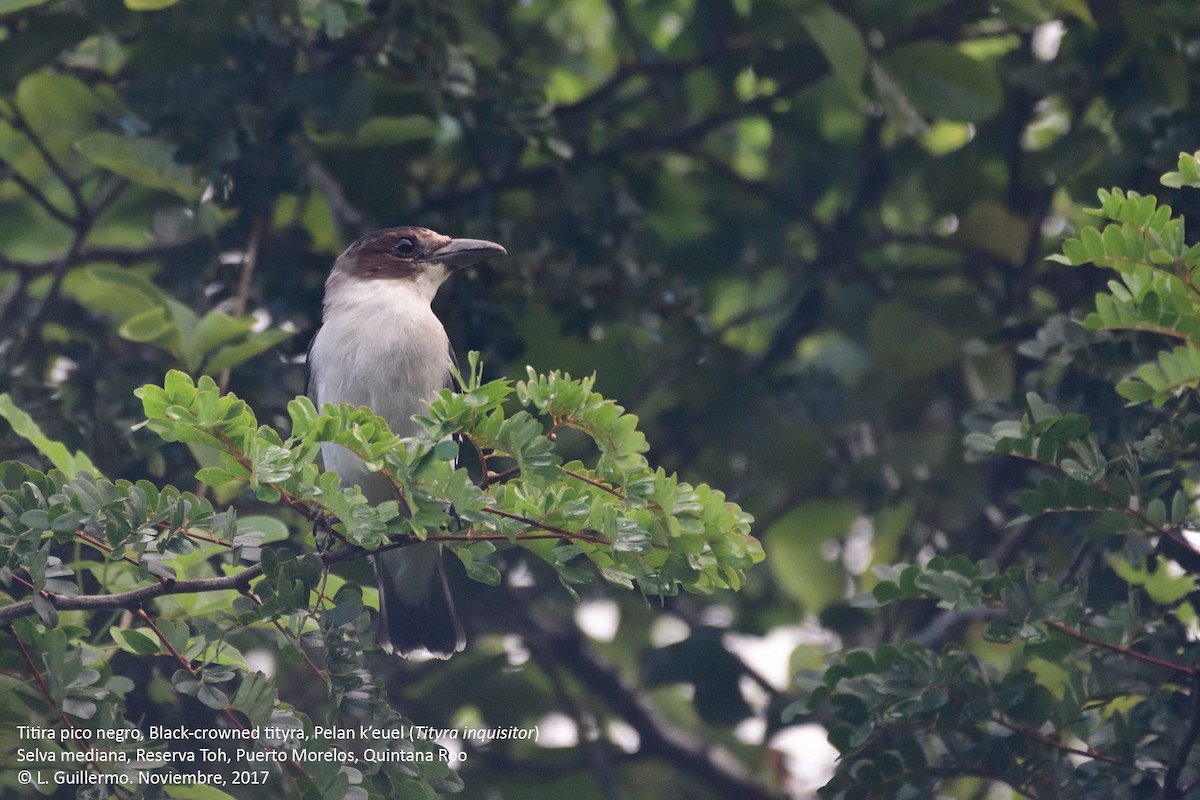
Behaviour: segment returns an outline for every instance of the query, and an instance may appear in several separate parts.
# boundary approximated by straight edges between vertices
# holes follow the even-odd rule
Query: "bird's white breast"
[[[386,420],[392,431],[402,436],[413,436],[419,429],[410,417],[424,412],[428,402],[447,383],[450,360],[448,336],[431,309],[426,291],[402,280],[343,280],[326,287],[324,322],[317,334],[310,353],[310,371],[313,397],[316,403],[346,403],[368,407]],[[326,444],[321,447],[326,468],[337,472],[345,484],[358,484],[373,503],[391,497],[390,487],[376,475],[368,474],[357,457],[339,446]]]

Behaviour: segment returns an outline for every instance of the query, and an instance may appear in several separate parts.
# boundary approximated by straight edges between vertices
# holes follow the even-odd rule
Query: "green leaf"
[[[131,10],[140,11],[152,11],[164,9],[172,6],[179,2],[179,0],[124,0],[125,6]]]
[[[101,474],[86,454],[80,452],[72,453],[62,443],[48,438],[33,419],[16,405],[9,394],[3,392],[0,396],[0,416],[7,420],[15,433],[28,441],[40,452],[48,458],[55,468],[60,469],[69,478],[73,478],[83,470],[96,476]]]
[[[868,332],[874,357],[877,362],[907,378],[930,374],[952,363],[961,356],[959,341],[929,315],[903,302],[887,301],[878,306],[868,324]]]
[[[0,14],[7,14],[46,3],[49,0],[0,0]]]
[[[804,25],[831,67],[835,76],[845,89],[855,92],[860,91],[868,66],[868,52],[862,36],[852,20],[827,5],[815,5],[802,16]]]
[[[1167,509],[1165,504],[1161,498],[1155,498],[1147,505],[1147,516],[1151,523],[1156,526],[1161,527],[1165,525],[1167,521]]]
[[[379,148],[400,145],[416,140],[426,140],[434,138],[439,133],[439,126],[435,120],[423,115],[407,115],[405,116],[381,116],[368,119],[350,136],[343,134],[334,134],[318,135],[314,137],[315,141],[322,146],[334,146],[356,148]]]
[[[32,604],[35,612],[39,618],[47,627],[52,628],[57,627],[59,619],[58,612],[50,600],[44,594],[38,593],[33,595],[32,600]]]
[[[202,683],[199,687],[195,695],[198,700],[207,706],[216,710],[224,710],[229,704],[229,698],[223,691],[206,683]]]
[[[208,374],[216,374],[237,366],[268,350],[294,334],[279,328],[272,328],[267,330],[251,333],[244,342],[220,348],[204,366],[203,373]]]
[[[157,640],[153,639],[137,630],[112,628],[109,632],[112,639],[125,651],[139,656],[154,655],[160,653],[161,649]]]
[[[1147,402],[1153,399],[1156,395],[1155,390],[1145,383],[1141,381],[1130,380],[1118,383],[1115,388],[1118,394],[1124,398],[1135,404]]]
[[[464,560],[464,564],[468,576],[473,580],[489,586],[499,586],[502,576],[497,568],[484,562],[472,560],[468,561]]]
[[[770,528],[765,538],[769,566],[780,586],[807,609],[821,609],[844,591],[844,571],[840,563],[827,561],[823,556],[826,541],[842,541],[859,512],[857,506],[848,499],[812,500],[800,505]]]
[[[1171,188],[1194,187],[1200,187],[1200,170],[1197,159],[1200,155],[1200,151],[1194,154],[1180,153],[1178,161],[1178,172],[1168,172],[1161,177],[1162,184]]]
[[[290,534],[288,527],[284,522],[274,517],[262,515],[253,515],[238,518],[238,529],[239,535],[249,532],[259,534],[259,541],[265,543],[286,541]]]
[[[63,291],[100,314],[113,315],[122,320],[156,306],[167,307],[167,296],[152,282],[133,270],[110,266],[96,266],[71,273],[64,282]]]
[[[17,89],[16,102],[31,129],[41,132],[46,147],[57,157],[69,157],[71,164],[78,160],[72,149],[75,141],[79,136],[94,130],[96,118],[119,110],[119,106],[110,99],[104,98],[82,81],[71,75],[49,71],[41,71],[29,75],[22,79]],[[58,14],[34,18],[23,30],[20,39],[24,40],[35,27],[35,21],[54,19]]]
[[[272,681],[260,672],[254,672],[244,675],[239,687],[231,701],[231,705],[242,710],[252,723],[259,724],[265,723],[274,711],[278,702],[276,688]]]
[[[953,46],[942,42],[924,41],[900,46],[883,57],[887,69],[916,109],[930,118],[975,122],[991,117],[1000,109],[1003,98],[1001,86],[993,67],[968,56]]]
[[[76,142],[76,148],[85,158],[102,167],[135,183],[154,189],[174,192],[186,200],[195,201],[200,197],[201,187],[190,168],[176,162],[174,158],[174,147],[166,142],[152,139],[126,136],[105,132],[94,132]]]
[[[215,349],[241,337],[250,331],[256,321],[251,317],[236,319],[218,310],[212,310],[200,319],[194,330],[183,341],[182,350],[185,366],[190,370],[196,370],[208,354]]]
[[[1130,565],[1125,559],[1109,555],[1106,559],[1111,568],[1122,578],[1131,584],[1145,587],[1147,592],[1155,602],[1173,605],[1196,590],[1196,578],[1186,574],[1181,575],[1173,574],[1169,567],[1160,561],[1153,569],[1145,567],[1138,568]]]
[[[118,328],[118,333],[121,337],[134,342],[160,344],[166,346],[168,342],[181,340],[182,335],[166,308],[154,307],[128,318]]]

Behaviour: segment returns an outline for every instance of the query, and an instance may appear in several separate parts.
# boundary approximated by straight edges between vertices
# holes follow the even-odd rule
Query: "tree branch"
[[[18,273],[13,281],[6,289],[0,300],[0,332],[6,328],[9,320],[16,310],[20,301],[24,299],[26,292],[33,278],[27,273]],[[0,267],[6,266],[0,260]]]
[[[24,135],[57,179],[67,190],[72,200],[76,215],[80,215],[85,212],[87,205],[82,195],[77,181],[70,176],[60,162],[49,150],[42,139],[31,127],[15,102],[10,105],[10,116],[6,121],[17,131]]]
[[[177,242],[156,244],[143,248],[111,247],[97,247],[83,248],[75,258],[75,265],[102,262],[110,262],[124,266],[155,259],[164,258],[191,250],[204,240],[202,236]],[[62,258],[40,261],[21,261],[9,259],[0,255],[0,269],[11,270],[23,276],[34,277],[46,272],[55,270]]]
[[[1018,734],[1029,738],[1045,746],[1063,753],[1081,756],[1094,760],[1117,765],[1127,765],[1125,759],[1100,752],[1089,747],[1079,748],[1064,744],[1056,739],[1028,726],[1012,722],[1001,716],[997,715],[992,717],[992,721]]]
[[[32,316],[22,335],[15,343],[9,357],[11,364],[16,365],[21,363],[33,340],[40,335],[40,329],[57,297],[66,274],[75,261],[82,248],[84,240],[90,228],[90,224],[81,223],[75,229],[71,243],[67,251],[59,260],[55,266],[50,288]]]
[[[621,65],[592,92],[572,103],[560,106],[553,111],[554,115],[561,120],[572,118],[590,111],[595,107],[609,100],[635,78],[676,75],[709,65],[715,60],[728,55],[752,55],[761,48],[761,43],[749,37],[732,37],[722,47],[706,50],[692,57],[684,59],[652,61],[638,61]]]
[[[65,595],[44,591],[40,592],[58,611],[86,610],[138,609],[147,602],[162,596],[232,590],[247,594],[251,582],[262,575],[262,564],[255,564],[240,572],[225,577],[181,580],[159,577],[160,582],[117,594],[95,595]],[[485,508],[487,512],[529,524],[531,529],[546,532],[517,534],[517,540],[565,539],[607,544],[603,538],[583,532],[570,532],[497,509]],[[352,544],[334,551],[317,551],[318,555],[326,566],[419,543],[415,537],[410,536],[400,541],[393,541],[371,551]],[[0,607],[0,628],[9,625],[16,619],[36,613],[31,599]],[[466,534],[429,535],[427,541],[462,542],[489,540],[510,541],[511,537],[504,534]],[[284,502],[307,518],[312,519],[312,510],[284,494]]]
[[[539,659],[547,665],[545,672],[559,700],[560,706],[575,722],[579,737],[579,745],[583,750],[586,764],[591,771],[603,796],[609,800],[624,800],[626,794],[622,788],[614,763],[613,754],[600,734],[599,723],[595,714],[578,703],[560,674],[563,670],[554,645],[543,637],[529,637],[528,642]]]
[[[256,218],[252,221],[250,236],[242,257],[238,288],[234,301],[234,316],[240,317],[244,315],[247,307],[254,275],[263,241],[267,233],[270,222],[267,216],[263,215]],[[222,393],[227,391],[233,368],[227,367],[220,375],[217,383]]]
[[[823,76],[828,69],[822,65],[820,69],[797,75],[774,91],[721,109],[683,124],[662,129],[648,126],[635,130],[621,139],[591,151],[583,151],[569,160],[541,164],[513,171],[492,181],[482,180],[466,188],[452,190],[431,196],[410,212],[415,218],[456,205],[467,204],[496,192],[517,188],[532,188],[554,179],[565,169],[610,162],[627,155],[650,151],[681,148],[739,119],[769,111],[771,107]]]
[[[125,184],[124,180],[115,178],[101,187],[90,205],[80,210],[79,214],[68,222],[72,230],[72,239],[67,251],[55,264],[52,273],[51,282],[45,296],[29,321],[22,338],[16,342],[9,356],[11,364],[20,364],[32,341],[40,335],[42,325],[58,298],[62,284],[70,268],[78,263],[79,254],[83,251],[84,243],[99,215],[120,193]]]
[[[5,626],[9,635],[15,642],[25,664],[42,694],[52,706],[56,705],[54,698],[47,681],[41,670],[37,666],[32,655],[13,627],[9,624]],[[67,729],[74,731],[77,727],[69,715],[64,711],[59,714],[59,718]],[[77,750],[81,749],[80,740],[71,739],[73,747]],[[90,759],[87,764],[92,765],[93,763]]]
[[[1077,640],[1093,646],[1111,651],[1167,670],[1174,674],[1183,676],[1194,681],[1199,673],[1197,669],[1187,667],[1146,654],[1134,650],[1120,645],[1112,644],[1093,638],[1062,623],[1054,621],[1048,621],[1046,626]]]
[[[378,226],[347,199],[340,183],[320,162],[313,157],[307,165],[305,174],[309,184],[321,192],[328,201],[336,218],[354,231],[354,238]]]
[[[262,564],[255,564],[237,573],[223,577],[183,580],[165,580],[161,582],[116,594],[96,595],[65,595],[43,592],[44,596],[60,611],[83,610],[87,611],[121,609],[135,610],[150,601],[165,596],[231,590],[242,592],[248,590],[250,583],[263,574]],[[10,625],[14,620],[34,613],[33,600],[25,600],[0,608],[0,627]],[[350,546],[336,550],[317,553],[323,563],[328,565],[361,557],[368,553],[361,548]]]
[[[543,530],[557,538],[573,539],[606,545],[611,544],[605,537],[580,531],[574,532],[561,528],[543,523],[521,515],[515,514],[490,506],[485,506],[482,510],[493,515],[523,523],[535,529]],[[470,538],[482,538],[476,536]]]
[[[73,228],[77,225],[75,218],[60,209],[51,202],[42,190],[22,175],[5,158],[0,158],[0,169],[5,173],[0,180],[11,179],[39,206],[54,219],[69,228]]]
[[[606,661],[587,648],[576,630],[565,628],[558,629],[527,614],[522,619],[525,635],[545,638],[551,645],[556,658],[596,695],[602,698],[639,733],[642,754],[664,758],[683,772],[712,788],[717,796],[741,798],[745,800],[769,800],[774,797],[771,791],[752,777],[743,765],[725,749],[704,740],[701,736],[673,727],[641,693],[622,676],[616,666]]]
[[[1191,685],[1191,696],[1192,704],[1191,717],[1188,729],[1181,740],[1177,754],[1170,764],[1164,778],[1164,800],[1178,800],[1186,795],[1186,790],[1179,785],[1183,772],[1190,762],[1190,755],[1200,735],[1200,670],[1193,670]]]

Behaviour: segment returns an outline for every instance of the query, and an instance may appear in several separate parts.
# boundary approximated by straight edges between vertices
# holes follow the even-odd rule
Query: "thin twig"
[[[260,562],[235,574],[219,577],[184,580],[169,580],[116,594],[96,595],[61,595],[48,592],[44,593],[58,611],[85,610],[138,609],[151,600],[164,596],[202,593],[229,590],[241,592],[264,573]],[[32,600],[25,600],[0,608],[0,626],[10,625],[14,620],[35,613]],[[317,554],[326,565],[362,557],[367,552],[361,548],[351,546]]]
[[[1055,621],[1048,621],[1046,626],[1070,637],[1096,647],[1102,648],[1167,670],[1175,674],[1181,675],[1189,679],[1194,679],[1197,674],[1197,670],[1139,652],[1123,646],[1109,643],[1093,638],[1062,623]]]
[[[70,224],[72,228],[72,239],[67,251],[56,263],[53,269],[50,285],[45,296],[30,320],[23,336],[14,346],[10,356],[10,363],[17,364],[22,361],[32,341],[40,335],[41,328],[58,298],[62,284],[68,271],[77,264],[79,255],[83,250],[84,243],[95,221],[102,212],[120,193],[126,184],[124,179],[113,179],[99,189],[91,206],[84,209]]]
[[[339,182],[326,167],[314,158],[306,166],[306,176],[309,183],[323,194],[337,218],[356,233],[354,238],[378,226],[348,200]]]
[[[563,176],[563,166],[579,167],[586,165],[608,163],[630,154],[683,147],[697,141],[729,124],[745,117],[769,112],[774,105],[827,74],[827,68],[823,67],[795,76],[774,92],[757,96],[673,127],[661,128],[647,126],[636,130],[616,141],[591,151],[581,151],[565,164],[557,161],[514,170],[490,182],[479,182],[461,189],[456,189],[431,196],[411,211],[417,217],[445,208],[469,203],[491,194],[495,185],[507,190],[518,188],[531,188]]]
[[[589,534],[585,532],[574,532],[520,515],[509,512],[490,506],[486,506],[481,510],[491,514],[515,521],[521,522],[533,528],[542,530],[556,535],[561,538],[582,540],[606,545],[611,544],[606,537],[596,534]]]
[[[485,487],[504,482],[515,477],[521,473],[520,467],[515,467],[499,472],[488,471],[485,475],[483,485]]]
[[[50,309],[56,301],[64,278],[70,267],[74,264],[90,226],[82,223],[75,231],[69,249],[59,260],[54,270],[50,288],[25,328],[24,333],[14,345],[9,357],[12,364],[18,364],[22,362],[31,344],[40,334],[41,327],[48,315]]]
[[[0,332],[5,329],[19,304],[25,299],[25,295],[29,285],[32,281],[32,276],[23,272],[18,272],[11,284],[5,291],[3,297],[0,301]]]
[[[191,667],[191,662],[178,651],[145,610],[140,606],[133,610],[135,615],[145,623],[155,635],[171,656],[193,675],[198,674],[199,669]]]
[[[11,638],[15,641],[27,668],[33,677],[44,697],[53,705],[57,705],[45,677],[34,661],[32,655],[12,625],[9,624],[5,626]],[[67,728],[74,730],[76,726],[65,711],[60,714],[60,718]]]
[[[4,170],[4,175],[0,177],[0,183],[5,179],[11,179],[39,206],[54,219],[68,228],[76,228],[76,219],[53,204],[42,190],[18,172],[13,165],[5,159],[0,158],[0,169]]]
[[[299,641],[291,632],[286,629],[278,619],[272,619],[271,623],[282,636],[293,644],[313,673],[324,682],[328,677],[324,671],[313,662]],[[247,588],[240,593],[256,605],[261,607],[263,603],[254,593]]]
[[[267,216],[260,216],[253,221],[249,239],[242,258],[238,289],[233,308],[234,316],[239,317],[244,316],[248,303],[248,299],[262,243],[265,236],[268,224]],[[232,367],[228,367],[219,375],[218,385],[222,394],[227,390],[231,376]]]
[[[627,796],[622,788],[614,763],[613,754],[605,739],[601,736],[597,715],[577,701],[562,673],[567,672],[558,658],[554,644],[542,636],[533,636],[525,639],[541,663],[561,706],[573,720],[577,728],[580,747],[583,751],[586,763],[595,777],[596,784],[603,796],[609,800],[623,800]]]
[[[715,60],[732,55],[753,56],[762,46],[761,42],[751,37],[730,37],[719,48],[711,48],[685,59],[649,61],[639,61],[622,64],[608,78],[589,94],[570,104],[560,106],[553,111],[554,115],[561,120],[576,117],[609,100],[634,79],[644,77],[680,75],[698,68],[711,66]]]
[[[7,120],[14,129],[24,135],[61,184],[66,188],[71,197],[77,216],[84,214],[86,210],[86,202],[81,193],[78,182],[69,175],[58,159],[54,157],[42,139],[30,126],[16,103],[10,105],[11,117]]]
[[[992,721],[1018,734],[1029,738],[1053,749],[1061,752],[1081,756],[1095,760],[1117,765],[1127,765],[1128,763],[1125,759],[1099,752],[1089,747],[1078,748],[1065,744],[1030,727],[1012,722],[1001,716],[993,716]]]
[[[8,624],[6,628],[11,638],[15,641],[24,661],[40,690],[47,700],[53,701],[49,686],[42,673],[37,667],[24,643],[18,635],[12,625]]]
[[[564,468],[563,473],[570,477],[600,489],[620,499],[624,499],[624,496],[618,491],[611,487],[606,485],[599,481],[586,476]]]

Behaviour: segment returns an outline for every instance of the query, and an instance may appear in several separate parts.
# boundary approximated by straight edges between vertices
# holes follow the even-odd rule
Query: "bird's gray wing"
[[[462,389],[455,378],[453,372],[448,371],[446,381],[444,388],[448,388],[457,393],[461,393]],[[448,346],[449,361],[457,372],[459,366],[455,350],[452,344]]]
[[[316,395],[316,388],[313,379],[313,351],[320,328],[318,328],[311,338],[307,349],[304,373],[304,382],[303,387],[305,396],[309,397],[315,405],[319,407],[319,401]]]

